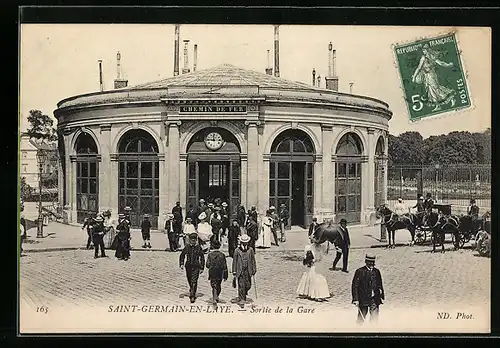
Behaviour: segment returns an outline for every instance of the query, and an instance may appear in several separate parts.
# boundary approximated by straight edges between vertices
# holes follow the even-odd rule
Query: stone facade
[[[218,94],[205,94],[211,85],[204,81],[202,70],[165,80],[164,85],[158,83],[153,87],[126,88],[115,91],[78,96],[61,101],[55,113],[60,131],[64,138],[65,170],[64,177],[66,196],[64,204],[70,222],[77,222],[77,163],[81,156],[76,153],[78,138],[83,134],[89,134],[96,144],[97,152],[92,160],[98,161],[98,210],[111,209],[116,214],[119,209],[119,143],[133,130],[142,130],[148,133],[157,144],[156,160],[159,164],[159,189],[158,227],[162,227],[166,216],[178,200],[185,211],[188,200],[188,147],[194,135],[208,128],[225,130],[235,137],[239,151],[240,175],[238,179],[240,190],[239,200],[247,209],[254,204],[262,214],[270,205],[270,164],[273,160],[273,141],[284,132],[291,129],[306,136],[313,145],[313,175],[312,214],[322,221],[336,216],[336,183],[341,182],[335,179],[336,162],[348,162],[352,159],[335,154],[339,143],[347,133],[359,140],[361,153],[354,159],[360,163],[360,193],[359,223],[369,224],[374,211],[375,148],[379,139],[387,145],[388,122],[392,114],[385,103],[369,98],[342,94],[295,83],[289,87],[268,87],[261,80],[249,83],[249,86],[222,85],[223,92]],[[180,79],[201,73],[200,79],[186,83]],[[272,82],[285,80],[262,74]],[[206,153],[221,155],[220,150]],[[260,84],[256,94],[253,85]],[[383,146],[386,159],[388,146]],[[180,88],[186,92],[179,96]]]

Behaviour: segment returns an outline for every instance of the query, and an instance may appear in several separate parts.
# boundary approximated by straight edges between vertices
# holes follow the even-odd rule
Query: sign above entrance
[[[242,114],[247,113],[247,105],[216,105],[218,106],[212,105],[181,105],[179,111],[181,113],[203,113],[207,114],[220,113],[240,113]]]

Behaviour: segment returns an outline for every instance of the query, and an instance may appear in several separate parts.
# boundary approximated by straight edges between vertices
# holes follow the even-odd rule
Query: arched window
[[[91,135],[87,133],[81,133],[78,137],[75,145],[76,157],[76,181],[77,211],[77,221],[82,223],[89,213],[97,213],[99,208],[98,203],[98,192],[99,178],[97,154],[98,154],[97,145]]]
[[[361,184],[362,162],[363,147],[360,139],[358,135],[354,133],[348,133],[343,135],[336,147],[336,160],[335,183],[335,209],[337,222],[343,217],[349,222],[360,222],[361,218]]]
[[[152,136],[147,132],[143,130],[131,130],[124,135],[119,145],[119,149],[118,149],[120,153],[158,153],[158,146],[156,142]]]
[[[314,147],[312,142],[309,136],[305,132],[298,130],[291,130],[293,129],[282,132],[274,141],[271,148],[271,153],[299,153],[310,154],[314,153]]]
[[[384,154],[384,141],[382,136],[378,139],[375,151],[375,156],[383,156]]]
[[[362,145],[358,135],[354,133],[346,133],[340,140],[337,146],[336,155],[341,156],[361,156],[363,151]]]

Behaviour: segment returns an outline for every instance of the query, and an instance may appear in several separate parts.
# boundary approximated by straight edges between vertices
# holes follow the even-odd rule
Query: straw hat
[[[229,205],[225,202],[224,201],[221,205],[224,207],[227,207]]]
[[[368,255],[368,253],[365,258],[365,262],[368,262],[375,263],[376,257],[372,255]]]
[[[103,217],[99,215],[100,216],[97,216],[95,220],[96,222],[100,222],[104,221]]]
[[[203,220],[206,219],[207,216],[205,212],[202,212],[198,217],[199,220]]]
[[[246,234],[244,234],[240,236],[239,235],[238,240],[242,243],[246,243],[250,242],[250,237]]]

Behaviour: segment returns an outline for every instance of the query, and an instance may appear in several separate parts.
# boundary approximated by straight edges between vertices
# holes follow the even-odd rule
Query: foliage
[[[398,136],[389,135],[388,144],[389,163],[400,165],[439,164],[491,164],[491,129],[489,128],[481,133],[472,133],[465,131],[455,131],[448,134],[444,134],[423,139],[419,132],[407,132],[403,133]]]
[[[25,177],[21,177],[20,182],[20,194],[22,199],[25,200],[29,199],[33,194],[34,190],[30,185],[26,183],[26,179]]]
[[[56,141],[58,139],[57,135],[56,130],[53,126],[53,120],[49,116],[44,114],[39,110],[30,110],[28,118],[28,121],[30,125],[29,129],[26,132],[30,138],[34,138],[38,140]]]

